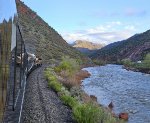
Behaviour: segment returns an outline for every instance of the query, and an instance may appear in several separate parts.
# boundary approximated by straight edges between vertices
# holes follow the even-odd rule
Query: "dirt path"
[[[59,98],[56,93],[47,87],[47,83],[44,78],[43,75],[44,67],[45,66],[41,67],[32,72],[28,78],[27,83],[26,89],[24,102],[21,120],[21,123],[70,123],[74,122],[72,118],[72,112],[67,106],[63,105],[63,104]]]

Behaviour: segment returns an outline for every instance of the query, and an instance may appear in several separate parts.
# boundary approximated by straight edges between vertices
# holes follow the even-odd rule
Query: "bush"
[[[104,111],[99,107],[91,103],[87,103],[89,104],[80,104],[76,106],[73,110],[73,114],[75,119],[76,119],[78,123],[99,123],[103,121],[104,117]]]
[[[150,69],[150,54],[147,54],[142,62],[143,63],[134,63],[133,67],[139,69]]]
[[[102,66],[106,64],[106,61],[98,60],[99,59],[95,59],[94,58],[93,63],[97,65]]]
[[[64,74],[65,72],[66,76],[71,76],[72,75],[79,70],[79,62],[78,64],[77,60],[70,58],[66,56],[67,57],[63,57],[62,60],[62,62],[58,65],[60,66],[55,67],[54,70],[55,72],[60,73],[63,71],[65,71]]]
[[[121,63],[126,66],[132,66],[133,64],[131,60],[129,59],[125,59],[121,60]]]
[[[150,68],[150,53],[146,55],[143,62],[147,68]]]
[[[62,86],[59,82],[55,81],[53,81],[49,80],[48,85],[50,87],[56,91],[56,92],[60,92],[62,88]]]
[[[46,78],[48,81],[48,87],[50,87],[56,91],[56,92],[60,92],[62,88],[63,87],[61,83],[59,83],[55,75],[53,75],[52,70],[48,68],[48,69],[45,70],[44,74]]]
[[[64,103],[72,108],[76,106],[78,103],[76,99],[68,95],[63,95],[60,97],[61,99]]]
[[[124,123],[124,121],[119,119],[117,119],[111,116],[113,115],[109,114],[105,114],[104,118],[103,123]]]

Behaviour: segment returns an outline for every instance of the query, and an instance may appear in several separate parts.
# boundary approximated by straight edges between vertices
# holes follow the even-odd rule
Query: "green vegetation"
[[[44,74],[46,78],[48,81],[48,87],[49,87],[55,90],[60,98],[64,103],[66,105],[70,106],[73,111],[73,115],[75,120],[79,123],[116,123],[116,122],[120,123],[120,120],[117,119],[112,117],[111,113],[107,112],[107,114],[102,107],[98,106],[98,104],[91,101],[89,102],[80,101],[82,100],[78,98],[81,97],[82,93],[73,92],[71,92],[67,90],[71,88],[65,88],[67,87],[62,85],[65,83],[61,84],[58,79],[58,74],[59,74],[63,71],[67,71],[67,75],[72,76],[73,76],[73,73],[79,69],[79,67],[75,59],[71,59],[67,58],[68,59],[66,62],[66,58],[63,58],[62,62],[58,66],[53,69],[48,68],[46,69]],[[75,88],[74,86],[71,86],[72,89]],[[71,72],[71,74],[68,74],[68,72]],[[75,63],[75,65],[71,64],[74,63]],[[72,71],[71,68],[74,68]],[[55,71],[57,72],[57,75],[55,72]],[[78,67],[73,67],[76,66]]]
[[[17,1],[17,8],[18,12],[19,22],[22,27],[22,35],[26,36],[25,37],[25,43],[28,44],[28,51],[30,52],[34,52],[36,55],[37,56],[41,57],[44,63],[45,62],[52,63],[61,60],[61,57],[67,54],[69,56],[73,58],[80,59],[85,59],[86,57],[84,56],[78,51],[74,48],[69,45],[62,37],[62,36],[58,34],[58,32],[46,23],[41,17],[37,15],[37,13],[32,10],[23,3],[24,2],[19,1],[18,3]],[[86,60],[85,61],[86,63]]]
[[[133,62],[129,59],[124,59],[120,62],[125,66],[131,68],[139,69],[140,70],[144,70],[145,69],[150,70],[150,54],[148,53],[145,57],[143,61],[140,62],[142,63],[134,62]]]
[[[59,65],[58,65],[54,67],[54,71],[62,77],[63,77],[64,81],[61,81],[65,87],[69,88],[70,89],[72,87],[77,85],[78,84],[76,80],[75,74],[80,70],[80,65],[83,63],[79,60],[78,60],[68,57],[70,56],[64,56],[66,57],[62,57],[62,60]]]
[[[104,111],[99,107],[91,103],[87,103],[89,104],[81,104],[76,106],[73,111],[74,116],[76,119],[78,123],[98,123],[103,121],[104,119]]]
[[[46,69],[45,74],[46,79],[47,77],[48,83],[48,87],[50,87],[56,91],[57,92],[61,92],[61,91],[63,87],[61,83],[59,83],[55,75],[51,72],[53,70],[49,69]]]
[[[150,30],[149,30],[145,32],[140,34],[137,34],[131,37],[126,40],[115,42],[108,45],[104,47],[92,54],[89,56],[93,59],[98,59],[107,61],[113,63],[111,62],[116,62],[129,57],[130,55],[131,59],[141,59],[141,58],[143,59],[146,54],[150,52],[150,47],[149,43],[150,39]],[[139,52],[138,49],[141,49]]]
[[[122,62],[121,63],[125,66],[132,66],[133,64],[133,62],[129,59],[124,59],[120,61]]]
[[[93,62],[95,64],[101,66],[106,64],[106,62],[102,60],[94,59]]]
[[[78,103],[77,99],[69,95],[65,95],[67,94],[63,95],[60,97],[61,99],[64,103],[65,104],[73,108],[74,107],[77,105],[78,105]]]
[[[144,65],[148,68],[150,68],[150,52],[149,55],[148,53],[144,59],[143,64],[146,64]]]
[[[56,67],[54,68],[55,72],[59,73],[64,72],[66,76],[71,76],[75,74],[79,69],[80,67],[79,66],[79,62],[75,59],[68,57],[70,56],[64,56],[66,57],[62,57],[62,62],[60,62],[60,64]]]

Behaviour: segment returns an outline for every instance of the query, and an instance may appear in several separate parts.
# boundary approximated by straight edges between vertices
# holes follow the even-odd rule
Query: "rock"
[[[120,113],[119,116],[119,118],[124,120],[128,120],[128,113]]]
[[[110,108],[111,110],[114,106],[112,102],[108,105],[109,110]]]
[[[97,102],[97,97],[93,95],[90,95],[90,97],[92,100]]]

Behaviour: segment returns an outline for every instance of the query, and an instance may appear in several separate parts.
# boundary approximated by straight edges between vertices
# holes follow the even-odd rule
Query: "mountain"
[[[128,58],[134,61],[137,61],[143,59],[143,58],[146,54],[150,52],[150,30],[149,30],[145,32],[140,34],[137,34],[131,37],[126,40],[116,42],[108,45],[97,51],[93,54],[91,54],[91,58],[110,62],[116,62],[126,58]]]
[[[71,45],[80,51],[81,52],[85,54],[89,54],[93,53],[97,50],[105,46],[103,45],[105,44],[101,44],[93,43],[88,41],[82,40],[78,40],[76,41]]]
[[[19,0],[17,0],[17,8],[19,20],[19,23],[24,41],[28,52],[33,53],[37,56],[41,57],[45,62],[50,62],[57,59],[58,60],[60,60],[62,56],[64,56],[66,55],[71,57],[74,58],[87,60],[87,58],[74,48],[69,45],[61,36],[58,32],[46,23],[41,17],[37,15],[37,13],[32,10]]]

